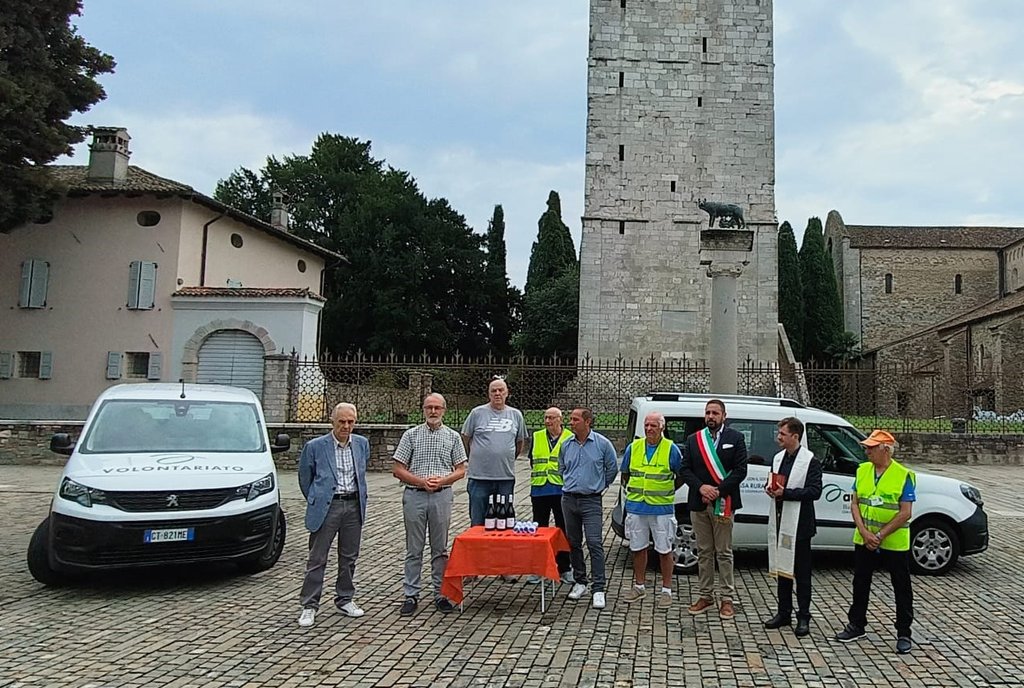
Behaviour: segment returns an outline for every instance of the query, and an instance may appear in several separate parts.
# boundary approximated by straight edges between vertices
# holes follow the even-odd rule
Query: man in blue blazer
[[[298,473],[300,488],[307,502],[305,525],[310,532],[309,553],[300,599],[303,608],[299,620],[299,626],[306,627],[313,625],[319,606],[327,560],[334,540],[338,539],[338,574],[335,591],[335,604],[346,616],[359,617],[365,613],[353,600],[355,563],[358,557],[367,499],[365,472],[369,454],[369,444],[367,438],[352,433],[357,417],[357,408],[351,403],[339,403],[331,414],[332,431],[305,444],[300,456]]]

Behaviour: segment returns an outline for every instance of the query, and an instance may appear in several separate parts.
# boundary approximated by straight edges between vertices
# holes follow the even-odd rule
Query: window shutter
[[[0,352],[0,379],[11,379],[13,372],[13,364],[14,356],[13,352]]]
[[[32,278],[32,260],[25,260],[22,264],[21,282],[19,296],[19,307],[24,308],[28,308],[30,302]]]
[[[160,380],[162,375],[162,352],[151,352],[149,355],[149,361],[147,379],[152,380]]]
[[[47,296],[49,270],[50,266],[48,262],[39,260],[32,260],[32,273],[28,307],[33,308],[45,308]]]
[[[142,261],[132,261],[130,265],[130,277],[128,295],[127,308],[132,309],[138,309],[140,301],[139,298],[139,290]],[[108,379],[110,379],[109,374],[109,365],[108,368]]]
[[[106,379],[121,379],[121,371],[122,353],[112,351],[108,353],[107,364]]]
[[[157,264],[153,262],[142,262],[140,272],[138,304],[138,309],[152,309],[155,305],[155,296],[156,274]]]
[[[52,352],[48,351],[44,351],[40,353],[40,364],[38,378],[40,379],[47,380],[52,378]]]

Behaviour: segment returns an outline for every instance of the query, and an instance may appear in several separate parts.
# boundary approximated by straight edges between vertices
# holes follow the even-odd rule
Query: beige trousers
[[[717,561],[719,580],[719,593],[720,601],[734,601],[735,591],[732,540],[733,518],[724,519],[712,514],[709,508],[705,510],[690,512],[691,521],[698,547],[698,585],[701,598],[714,602],[715,566]]]

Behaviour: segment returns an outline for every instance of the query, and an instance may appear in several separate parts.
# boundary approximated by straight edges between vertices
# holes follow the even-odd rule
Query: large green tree
[[[86,128],[65,123],[73,114],[84,112],[106,96],[96,77],[114,70],[114,59],[88,44],[71,24],[71,17],[81,14],[82,0],[5,0],[0,7],[0,232],[6,232],[25,222],[48,215],[60,192],[47,173],[45,165],[72,151],[72,146],[85,138]]]
[[[217,184],[216,198],[267,219],[271,188],[279,188],[289,197],[293,231],[345,255],[349,262],[328,268],[321,347],[333,353],[416,354],[421,353],[479,355],[487,352],[489,336],[487,298],[479,286],[486,267],[482,236],[472,233],[464,218],[443,199],[426,200],[409,174],[372,157],[369,142],[325,133],[314,142],[310,154],[270,158],[259,174],[242,168]]]
[[[556,191],[550,191],[546,208],[538,223],[538,236],[532,247],[523,301],[523,328],[517,340],[517,347],[523,354],[545,356],[576,356],[578,343],[579,267],[574,244],[569,229],[562,220],[560,198]]]
[[[805,361],[812,360],[823,362],[832,360],[831,352],[840,344],[843,333],[842,308],[831,258],[826,251],[821,220],[816,217],[811,217],[803,236],[799,257],[805,313],[802,354]]]
[[[789,222],[785,220],[780,227],[778,238],[778,272],[779,318],[786,331],[796,360],[802,362],[804,322],[805,317],[800,262],[793,230]]]

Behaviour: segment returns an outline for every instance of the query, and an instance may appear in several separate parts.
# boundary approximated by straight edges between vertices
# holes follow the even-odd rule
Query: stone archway
[[[240,330],[250,333],[258,339],[263,347],[265,356],[277,353],[277,347],[266,329],[248,320],[244,321],[236,319],[219,319],[211,322],[197,329],[183,347],[182,358],[182,378],[189,383],[194,383],[197,377],[198,367],[198,356],[199,350],[206,339],[216,332],[224,330]]]

